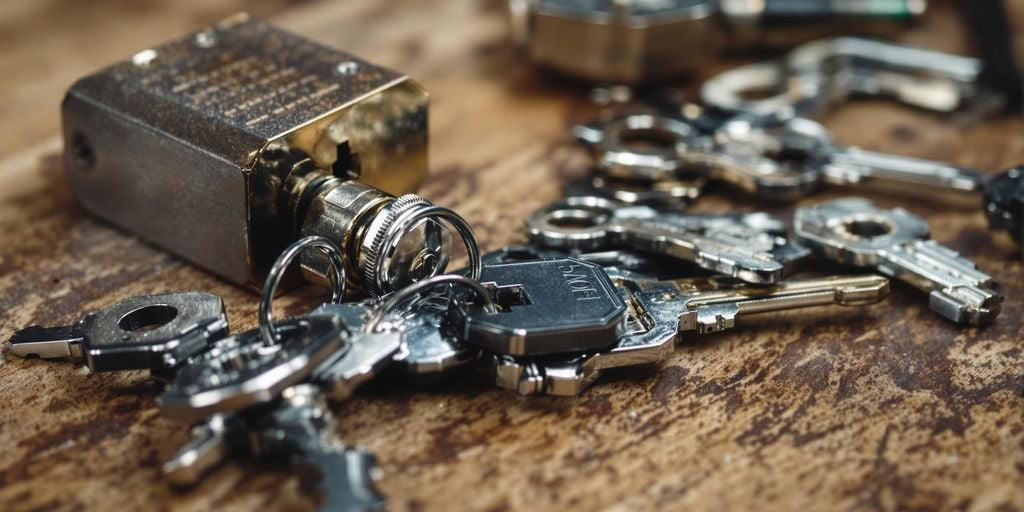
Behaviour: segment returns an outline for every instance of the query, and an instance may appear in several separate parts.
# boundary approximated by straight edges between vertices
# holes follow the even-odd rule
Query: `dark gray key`
[[[18,357],[37,356],[43,358],[71,358],[84,361],[92,371],[147,369],[159,371],[173,368],[189,357],[207,348],[211,342],[226,336],[228,327],[222,299],[214,295],[201,292],[180,292],[157,295],[145,295],[128,298],[89,315],[71,326],[45,327],[34,325],[16,332],[10,340],[10,352]]]
[[[293,465],[306,491],[323,495],[317,510],[326,511],[361,511],[382,509],[385,504],[384,498],[375,487],[376,462],[373,455],[365,451],[346,447],[333,438],[334,426],[333,416],[315,386],[301,385],[286,389],[279,405],[250,421],[250,437],[254,454],[263,458],[283,458]]]
[[[697,267],[681,262],[676,258],[654,254],[642,253],[627,249],[621,249],[591,252],[585,252],[550,249],[529,245],[512,245],[485,254],[482,258],[484,265],[522,262],[538,260],[561,259],[570,257],[597,264],[607,271],[613,270],[620,274],[629,274],[630,278],[655,280],[691,277],[707,272]]]
[[[318,365],[333,355],[352,349],[350,330],[337,317],[306,315],[278,323],[278,329],[282,338],[278,344],[266,346],[257,328],[219,340],[207,350],[191,358],[178,371],[169,387],[158,399],[162,409],[167,415],[183,421],[193,422],[214,414],[234,411],[272,402],[284,389],[307,379]]]
[[[478,312],[467,317],[466,340],[487,350],[510,355],[529,355],[585,351],[606,348],[616,343],[626,307],[607,275],[599,265],[570,258],[484,266],[480,282],[493,289],[495,302],[502,311],[495,313]]]

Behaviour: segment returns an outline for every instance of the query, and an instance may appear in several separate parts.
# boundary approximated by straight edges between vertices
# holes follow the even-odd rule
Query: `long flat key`
[[[614,278],[630,307],[630,315],[624,335],[612,349],[587,354],[550,356],[542,358],[517,358],[501,355],[495,357],[497,385],[523,394],[576,395],[596,380],[607,369],[660,362],[670,355],[681,335],[687,332],[706,333],[716,332],[734,327],[737,319],[752,314],[826,305],[859,306],[874,304],[886,297],[889,291],[888,280],[880,276],[865,275],[861,276],[840,276],[788,281],[769,286],[753,286],[725,276],[663,281],[639,281],[626,278]]]
[[[756,283],[771,283],[781,281],[810,251],[785,239],[785,222],[764,213],[698,216],[660,212],[648,207],[623,205],[598,198],[586,198],[572,198],[534,213],[527,220],[528,233],[533,243],[545,247],[583,251],[628,248],[671,256],[691,262],[703,268]]]
[[[169,387],[158,399],[162,410],[169,416],[183,421],[194,422],[213,414],[233,411],[271,402],[278,397],[282,390],[307,378],[317,366],[329,357],[352,349],[351,332],[337,317],[307,315],[281,322],[278,327],[282,339],[279,343],[269,346],[262,344],[259,329],[248,330],[217,341],[211,348],[192,357],[178,371]]]
[[[323,495],[316,510],[325,511],[359,512],[382,509],[386,502],[375,486],[377,468],[374,456],[366,451],[344,447],[334,436],[334,418],[315,386],[301,385],[284,390],[280,404],[250,420],[252,450],[258,457],[286,459],[295,467],[305,489]]]
[[[34,325],[16,332],[10,340],[10,353],[20,357],[36,355],[43,358],[70,358],[84,361],[92,371],[147,369],[158,371],[174,368],[186,359],[208,347],[210,343],[226,335],[228,326],[222,298],[204,292],[180,292],[157,295],[144,295],[125,299],[85,317],[71,326],[45,327]]]
[[[501,308],[497,313],[477,312],[468,316],[463,337],[470,343],[493,352],[514,355],[531,355],[585,351],[610,347],[616,342],[626,307],[603,269],[598,265],[570,258],[553,260],[542,260],[483,266],[480,282],[493,290],[494,302]]]
[[[904,281],[929,294],[929,306],[935,312],[955,322],[980,326],[989,324],[1001,311],[1002,296],[991,277],[978,270],[976,265],[952,250],[928,239],[929,231],[927,223],[917,215],[900,208],[888,210],[880,208],[865,199],[846,198],[797,209],[794,218],[795,230],[798,237],[825,258],[855,266],[872,268],[885,275]]]

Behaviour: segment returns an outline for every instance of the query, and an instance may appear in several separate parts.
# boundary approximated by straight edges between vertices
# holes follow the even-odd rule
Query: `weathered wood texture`
[[[1019,251],[1002,236],[990,237],[980,213],[913,201],[905,205],[929,218],[936,238],[974,259],[1006,286],[1004,314],[988,329],[957,328],[928,311],[924,296],[898,284],[887,303],[861,310],[839,309],[752,319],[736,331],[689,341],[661,368],[616,373],[576,399],[525,398],[493,388],[485,378],[473,374],[426,390],[396,382],[376,382],[336,408],[343,438],[376,451],[384,473],[380,486],[395,510],[611,509],[935,509],[1024,510],[1024,354],[1020,351],[1024,287]],[[197,288],[224,296],[236,330],[255,325],[256,298],[86,215],[64,185],[56,135],[61,94],[76,76],[241,8],[243,1],[208,2],[6,2],[0,9],[0,329],[0,340],[31,322],[64,323],[122,296]],[[571,123],[590,114],[582,89],[540,76],[513,53],[498,4],[416,0],[391,5],[372,0],[286,5],[267,0],[248,8],[284,26],[419,78],[432,93],[432,176],[423,194],[462,213],[476,226],[486,250],[521,240],[524,215],[558,197],[561,181],[582,171],[585,160],[566,134]],[[162,417],[153,402],[158,389],[142,373],[92,374],[73,365],[3,356],[0,374],[0,510],[157,509],[189,510],[310,508],[284,470],[229,463],[189,493],[173,493],[161,480],[158,463],[185,438],[185,428]],[[935,158],[995,171],[1019,162],[1024,154],[1023,120],[1000,119],[969,126],[883,102],[859,101],[824,118],[840,140],[869,148]],[[949,50],[963,50],[965,38],[952,12],[940,4],[905,40]],[[278,300],[283,311],[297,313],[321,300],[324,292],[307,286]],[[753,206],[717,195],[700,200],[697,211]],[[878,199],[884,205],[905,204],[892,197]]]

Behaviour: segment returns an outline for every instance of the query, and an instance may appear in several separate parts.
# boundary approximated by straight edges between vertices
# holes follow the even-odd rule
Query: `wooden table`
[[[336,409],[342,438],[376,452],[385,478],[379,484],[395,510],[694,509],[912,509],[1007,510],[1024,508],[1024,356],[1020,350],[1024,288],[1019,250],[1003,235],[991,236],[979,212],[879,196],[881,205],[904,205],[929,218],[936,239],[960,251],[1002,282],[1007,295],[1002,316],[988,329],[959,328],[928,311],[924,295],[898,284],[885,304],[863,309],[832,309],[751,319],[732,332],[688,340],[661,368],[616,373],[577,398],[518,397],[473,374],[424,390],[399,382],[374,382]],[[0,14],[0,340],[29,323],[67,324],[86,311],[130,295],[188,289],[206,290],[224,296],[235,330],[256,324],[256,298],[87,215],[69,193],[61,173],[58,108],[62,93],[74,79],[124,56],[247,7],[285,27],[410,74],[431,90],[431,178],[422,191],[428,198],[457,210],[475,224],[485,250],[523,240],[522,221],[527,213],[559,197],[562,182],[583,172],[586,158],[570,139],[567,127],[591,114],[583,89],[542,76],[522,61],[509,44],[500,2],[412,1],[386,5],[374,0],[316,3],[199,1],[168,3],[5,2]],[[157,509],[189,510],[310,508],[292,476],[280,469],[228,463],[187,494],[172,492],[161,479],[159,464],[186,436],[186,428],[161,416],[153,401],[159,389],[142,373],[94,374],[73,365],[3,355],[0,373],[0,510]],[[880,101],[857,101],[822,119],[842,142],[997,171],[1019,162],[1024,154],[1023,120],[999,119],[969,125]],[[966,39],[951,10],[938,2],[923,24],[902,35],[906,41],[963,52]],[[286,313],[299,313],[324,298],[324,291],[307,286],[278,300]],[[752,207],[719,194],[698,201],[697,212]],[[1023,19],[1024,2],[1014,3],[1015,19]],[[838,196],[831,192],[800,203]]]

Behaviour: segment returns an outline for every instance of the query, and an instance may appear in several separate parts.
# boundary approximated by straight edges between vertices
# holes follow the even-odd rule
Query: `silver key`
[[[402,368],[413,381],[424,384],[433,382],[458,369],[480,358],[481,352],[479,348],[465,343],[459,333],[463,332],[467,305],[461,302],[457,296],[447,289],[433,291],[427,290],[392,312],[383,326],[385,331],[394,331],[400,333],[405,345],[395,352],[392,358],[393,363]],[[382,303],[378,298],[359,302],[323,305],[312,313],[338,316],[353,329],[362,329],[373,312]]]
[[[192,355],[208,347],[210,343],[226,335],[228,326],[221,297],[201,292],[180,292],[157,295],[146,295],[127,298],[88,316],[70,326],[44,328],[36,325],[17,331],[10,340],[10,352],[18,357],[37,356],[44,358],[70,358],[84,361],[92,371],[147,369],[158,371],[170,370]]]
[[[671,354],[679,337],[685,332],[710,333],[734,327],[737,318],[750,314],[773,312],[789,309],[828,305],[859,306],[877,303],[889,294],[888,280],[880,276],[866,275],[862,276],[839,276],[787,281],[770,286],[753,286],[731,278],[715,277],[661,281],[639,281],[618,277],[614,278],[630,307],[626,331],[615,347],[610,350],[578,355],[565,355],[542,358],[515,358],[507,356],[495,356],[497,386],[523,394],[576,395],[596,380],[607,369],[660,362]]]
[[[212,414],[232,411],[270,402],[279,396],[282,390],[307,378],[317,366],[331,356],[351,350],[353,346],[350,330],[335,317],[307,315],[278,323],[281,342],[269,346],[263,343],[258,329],[249,330],[220,340],[207,350],[193,357],[179,369],[168,389],[158,399],[162,410],[169,416],[183,421],[194,422]]]
[[[837,37],[815,41],[798,46],[780,61],[758,62],[728,70],[706,81],[700,90],[703,103],[720,108],[752,112],[757,114],[788,117],[820,113],[854,95],[866,95],[892,98],[912,106],[943,112],[947,112],[986,102],[986,94],[977,83],[983,64],[977,59],[888,42],[852,37]],[[774,91],[772,96],[751,98],[750,91]]]
[[[382,509],[386,502],[375,486],[378,472],[374,456],[366,451],[346,447],[334,437],[334,418],[316,387],[311,385],[299,385],[284,390],[280,404],[250,420],[249,427],[253,453],[262,458],[282,458],[292,463],[306,489],[323,495],[316,510],[355,512]]]
[[[987,173],[940,162],[897,155],[867,151],[854,147],[836,145],[827,129],[818,123],[802,118],[779,120],[740,118],[724,124],[715,135],[713,144],[691,146],[683,156],[690,164],[704,167],[712,178],[728,182],[756,195],[773,200],[793,200],[808,194],[824,185],[859,186],[877,185],[879,190],[889,193],[898,192],[913,194],[944,195],[947,200],[961,200],[966,196],[970,201],[980,202],[980,196],[988,180]]]
[[[795,215],[795,230],[798,237],[825,258],[856,266],[872,268],[883,274],[904,281],[929,294],[929,305],[933,311],[955,322],[979,326],[989,324],[1001,311],[1002,296],[992,278],[978,270],[976,265],[953,250],[927,239],[930,232],[925,221],[918,216],[901,208],[883,210],[864,198],[846,198],[797,209]]]
[[[689,261],[703,268],[733,276],[749,282],[762,283],[777,282],[790,272],[810,252],[785,238],[785,222],[764,213],[698,216],[660,212],[648,207],[623,205],[602,199],[592,198],[572,198],[534,213],[526,221],[531,242],[544,247],[585,251],[626,248],[667,255]]]

